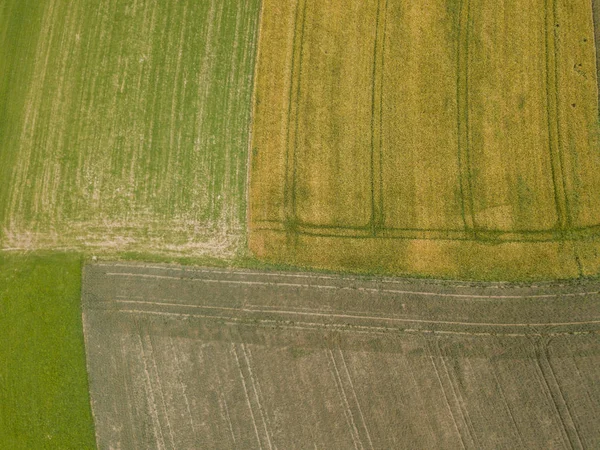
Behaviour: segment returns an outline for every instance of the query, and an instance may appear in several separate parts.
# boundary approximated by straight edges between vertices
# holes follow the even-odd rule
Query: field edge
[[[271,230],[253,230],[249,237],[249,248],[252,255],[269,263],[278,263],[314,269],[415,277],[486,281],[523,281],[571,279],[600,276],[600,241],[592,239],[588,240],[541,242],[482,242],[465,240],[385,239],[357,239],[341,237],[326,237],[306,235],[297,235]]]

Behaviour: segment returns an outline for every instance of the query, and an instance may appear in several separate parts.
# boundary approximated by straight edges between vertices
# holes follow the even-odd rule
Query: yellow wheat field
[[[496,279],[563,277],[596,274],[600,268],[600,153],[598,138],[598,95],[592,2],[588,0],[501,0],[493,3],[479,0],[413,2],[406,0],[351,1],[345,2],[306,0],[283,2],[263,1],[254,107],[250,201],[250,247],[258,256],[274,261],[327,268]]]

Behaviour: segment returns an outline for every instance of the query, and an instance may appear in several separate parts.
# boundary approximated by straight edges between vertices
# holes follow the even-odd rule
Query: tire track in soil
[[[189,396],[201,391],[215,374],[188,378],[192,373],[180,349],[174,370],[164,368],[178,339],[185,339],[186,346],[227,345],[228,364],[219,369],[218,382],[235,382],[238,388],[233,396],[211,398],[202,410],[219,418],[234,445],[242,442],[264,448],[286,445],[284,434],[268,434],[290,425],[306,430],[313,426],[311,415],[296,416],[298,408],[285,397],[272,398],[268,374],[275,366],[269,357],[271,345],[307,345],[324,368],[323,382],[308,389],[306,395],[322,401],[323,388],[332,394],[330,408],[318,414],[334,414],[337,436],[347,440],[348,447],[369,448],[398,438],[397,430],[383,430],[365,386],[384,382],[374,373],[364,373],[357,352],[367,351],[378,367],[386,360],[410,370],[410,384],[420,392],[407,396],[406,411],[422,411],[430,404],[436,408],[435,414],[426,414],[431,442],[466,448],[478,448],[477,436],[485,432],[485,419],[475,414],[499,414],[503,417],[490,417],[493,426],[505,426],[504,441],[513,448],[539,442],[578,449],[598,438],[570,391],[562,391],[557,377],[572,365],[564,366],[562,356],[571,357],[571,347],[552,347],[550,355],[537,352],[537,361],[528,343],[556,335],[556,341],[579,342],[572,334],[589,333],[594,345],[586,354],[593,358],[580,364],[597,363],[599,324],[582,328],[576,322],[600,317],[600,290],[595,282],[552,285],[504,285],[501,298],[476,299],[487,293],[496,296],[499,290],[481,285],[448,288],[453,295],[474,296],[471,300],[413,295],[420,291],[431,296],[449,293],[438,284],[412,280],[410,289],[391,289],[396,295],[380,296],[387,282],[304,275],[276,277],[273,273],[234,271],[180,270],[169,266],[128,266],[123,275],[115,277],[116,269],[104,263],[85,267],[82,291],[93,412],[97,418],[120,410],[118,406],[128,396],[132,410],[122,412],[123,429],[114,429],[110,420],[101,419],[98,437],[106,442],[134,440],[142,446],[169,448],[173,443],[167,428],[169,419],[175,439],[194,439],[185,414],[197,406],[191,396],[185,406],[180,384],[167,383],[166,378],[186,375],[185,386]],[[477,377],[474,382],[500,396],[498,408],[488,410],[459,383],[459,366],[454,365],[455,352],[445,342],[468,342],[456,356],[461,360],[480,357],[479,346],[495,340],[500,340],[489,362],[472,367],[495,370],[494,354],[509,358],[528,358],[523,375],[532,383],[531,404],[520,404],[511,387],[501,375]],[[534,418],[537,410],[548,421],[538,434],[520,436],[519,419],[525,414]],[[449,322],[438,331],[413,325],[400,326],[393,321]],[[116,336],[124,337],[125,347],[113,349],[105,344]],[[171,401],[175,392],[181,400],[181,414],[175,414]],[[557,329],[539,325],[559,320],[572,325]],[[124,380],[139,380],[138,386],[114,386],[114,380]],[[177,417],[186,418],[185,436],[179,437]],[[321,441],[336,438],[330,429],[320,436],[305,436]],[[473,329],[477,321],[499,326],[492,329]],[[425,370],[423,374],[409,364],[416,356]],[[212,438],[199,432],[201,424],[196,422],[197,442]],[[518,336],[502,326],[522,325]],[[595,395],[594,385],[587,383],[588,397]],[[166,346],[159,345],[165,335],[171,339]],[[413,442],[418,442],[420,431],[412,436]],[[215,282],[201,283],[203,276]],[[543,295],[537,302],[528,297]],[[414,415],[407,414],[406,420],[416,420]],[[418,387],[432,385],[427,391]],[[428,378],[420,383],[420,375]]]
[[[492,367],[491,373],[493,374],[497,389],[500,394],[504,406],[509,414],[510,420],[516,432],[517,437],[520,444],[521,444],[521,448],[526,449],[527,447],[524,442],[523,437],[513,413],[512,409],[509,404],[505,391],[499,378],[496,367]]]
[[[360,438],[359,432],[355,422],[353,416],[346,393],[344,389],[343,384],[333,352],[330,348],[328,352],[329,359],[331,363],[332,371],[340,398],[343,402],[344,407],[343,409],[354,445],[357,450],[359,447],[364,450],[364,446]]]
[[[239,375],[243,385],[245,396],[247,406],[250,413],[251,418],[257,441],[260,449],[262,450],[263,448],[262,442],[258,428],[255,415],[250,401],[250,398],[246,382],[246,378],[244,375],[237,349],[236,344],[232,343],[232,349],[231,350],[235,358],[239,372]]]
[[[549,377],[547,363],[543,347],[546,345],[539,336],[530,338],[531,343],[534,348],[535,356],[535,365],[537,377],[540,385],[543,389],[548,402],[555,412],[555,419],[557,419],[560,425],[560,434],[566,448],[576,449],[583,448],[578,436],[574,436],[570,426],[574,425],[569,421],[564,412],[565,406],[560,400],[556,390],[561,388],[553,384]],[[574,445],[579,440],[579,446]]]
[[[434,369],[438,383],[444,398],[446,407],[452,420],[456,432],[460,439],[463,449],[472,448],[474,447],[471,445],[467,445],[467,437],[462,430],[463,426],[459,426],[456,415],[451,404],[449,395],[444,385],[436,360],[437,356],[434,352],[429,338],[424,337],[425,345],[431,363]]]
[[[471,176],[469,146],[470,148],[469,111],[469,50],[470,28],[470,0],[460,0],[457,52],[457,122],[459,143],[458,144],[458,162],[460,173],[460,186],[462,213],[465,231],[474,231],[476,226],[474,217],[473,190]]]
[[[262,394],[260,386],[253,373],[250,359],[251,355],[249,356],[250,350],[246,348],[246,345],[242,343],[240,346],[246,366],[249,374],[249,378],[252,388],[258,409],[260,414],[268,444],[270,450],[278,448],[273,445],[271,437],[270,426],[268,426],[268,421],[261,400]]]

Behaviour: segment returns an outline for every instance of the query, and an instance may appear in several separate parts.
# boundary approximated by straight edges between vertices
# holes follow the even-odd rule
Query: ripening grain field
[[[598,137],[598,96],[594,24],[591,0],[542,0],[485,2],[480,0],[415,2],[405,0],[355,1],[341,3],[304,0],[283,3],[265,0],[261,25],[255,94],[250,199],[250,246],[255,254],[273,261],[328,268],[488,279],[551,278],[598,274],[600,270],[600,149]]]
[[[4,249],[97,249],[191,255],[232,256],[245,241],[247,148],[259,0],[160,1],[156,0],[73,2],[62,0],[4,0],[0,5],[0,204],[0,247]]]

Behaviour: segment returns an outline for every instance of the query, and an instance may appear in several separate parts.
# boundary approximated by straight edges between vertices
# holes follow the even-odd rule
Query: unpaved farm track
[[[236,271],[108,263],[86,266],[83,287],[83,314],[92,404],[99,448],[566,448],[597,448],[600,444],[600,371],[600,282],[540,283],[533,285],[464,283],[391,279],[355,278],[312,274]]]
[[[592,0],[531,0],[526,6],[520,1],[436,0],[425,2],[394,0],[327,2],[315,0],[263,1],[255,83],[249,199],[249,249],[258,257],[275,263],[342,271],[358,271],[455,279],[510,280],[575,278],[600,274],[600,165],[596,57]]]

